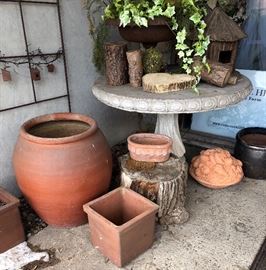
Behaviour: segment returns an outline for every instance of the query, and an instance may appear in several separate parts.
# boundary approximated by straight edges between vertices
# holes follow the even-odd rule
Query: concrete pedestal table
[[[198,88],[200,93],[199,96],[190,89],[174,92],[160,94],[144,92],[142,88],[134,88],[129,85],[117,86],[115,87],[106,85],[105,80],[103,79],[97,81],[92,89],[94,96],[99,100],[109,106],[122,110],[143,113],[148,113],[157,114],[157,120],[155,132],[156,133],[164,134],[170,136],[173,140],[173,153],[180,157],[184,156],[185,149],[180,135],[178,121],[178,114],[183,113],[194,113],[220,109],[238,103],[247,97],[251,90],[251,86],[250,82],[246,77],[242,76],[236,85],[231,85],[224,88],[221,88],[206,84],[199,84]]]
[[[180,158],[181,168],[186,168],[185,164],[185,159],[183,157],[185,150],[180,134],[178,120],[178,114],[183,113],[194,113],[221,109],[237,103],[245,99],[251,93],[251,83],[246,77],[242,76],[241,77],[236,85],[229,85],[223,88],[221,88],[203,83],[199,84],[198,89],[200,93],[199,96],[190,89],[174,92],[159,94],[146,92],[141,88],[134,88],[129,85],[117,86],[108,86],[103,78],[96,82],[92,89],[94,96],[99,100],[109,106],[123,110],[142,113],[148,113],[157,114],[157,120],[155,132],[156,133],[164,134],[170,136],[173,140],[173,153]],[[182,176],[187,178],[187,172]]]

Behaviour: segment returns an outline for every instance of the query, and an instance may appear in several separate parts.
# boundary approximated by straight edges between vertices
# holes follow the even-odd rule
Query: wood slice
[[[107,84],[110,85],[115,86],[119,86],[127,83],[128,81],[127,66],[127,62],[126,55],[127,45],[124,43],[106,43],[104,47],[105,53],[105,58],[106,74]]]
[[[185,198],[187,182],[187,171],[188,169],[187,164],[184,158],[178,158],[174,156],[171,156],[168,161],[156,164],[148,168],[146,166],[142,169],[138,166],[136,169],[129,165],[128,161],[131,157],[127,154],[120,157],[121,175],[121,185],[137,192],[159,205],[158,219],[161,224],[178,224],[186,222],[190,216],[184,207],[185,203]]]
[[[146,91],[156,93],[163,93],[167,92],[183,90],[183,89],[190,88],[196,83],[196,81],[195,77],[190,75],[184,74],[179,74],[159,73],[151,73],[144,75],[142,78],[142,82],[144,91]]]

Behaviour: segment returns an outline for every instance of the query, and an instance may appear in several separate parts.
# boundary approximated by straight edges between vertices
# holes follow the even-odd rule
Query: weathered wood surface
[[[105,53],[106,78],[107,82],[108,85],[117,86],[119,86],[127,83],[128,81],[127,64],[126,54],[127,46],[125,43],[106,43],[104,47]]]
[[[230,85],[234,85],[237,84],[238,78],[237,76],[233,75],[231,75],[228,81],[229,86]]]
[[[156,163],[155,167],[153,166],[139,166],[139,163],[135,168],[129,160],[129,155],[127,154],[120,158],[121,174],[121,185],[137,192],[159,205],[158,219],[161,224],[178,224],[186,222],[190,216],[184,207],[185,203],[187,180],[187,173],[188,169],[187,164],[184,158],[178,158],[173,156],[172,155],[168,161],[161,163]]]
[[[128,71],[129,75],[129,79],[131,86],[136,87],[141,87],[142,83],[143,70],[142,59],[142,54],[141,50],[133,50],[135,51],[130,51],[126,52],[129,70]]]
[[[228,65],[223,64],[216,62],[212,62],[208,60],[208,63],[210,67],[210,72],[208,72],[206,68],[203,69],[201,73],[201,79],[206,82],[210,84],[217,85],[215,86],[223,87],[227,84],[232,72],[232,67]]]
[[[195,77],[190,75],[184,74],[178,74],[158,73],[151,73],[144,75],[142,79],[143,89],[145,91],[156,93],[162,93],[175,91],[182,90],[187,88],[191,88],[195,83],[196,82]]]

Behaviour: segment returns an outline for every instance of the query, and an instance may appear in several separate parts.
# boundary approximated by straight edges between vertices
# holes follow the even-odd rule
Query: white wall
[[[92,94],[91,89],[93,83],[98,76],[92,62],[92,41],[88,33],[87,24],[86,11],[82,9],[81,1],[77,0],[61,0],[62,20],[66,53],[72,111],[89,115],[95,119],[111,145],[119,142],[138,129],[138,118],[137,114],[125,112],[110,108],[97,101]],[[64,98],[3,112],[0,112],[0,185],[17,195],[18,192],[12,167],[12,154],[18,133],[20,125],[28,119],[41,114],[63,111],[67,111],[67,100]],[[28,101],[31,97],[30,86],[26,80],[28,75],[26,68],[20,67],[21,68],[12,67],[13,79],[11,83],[4,83],[0,77],[0,104],[2,107],[8,104],[18,104],[21,100]],[[4,51],[11,50],[9,54],[18,53],[18,40],[21,39],[21,33],[17,34],[19,27],[19,22],[15,23],[10,21],[10,15],[6,12],[8,7],[17,16],[18,11],[12,4],[0,4],[0,50]],[[25,12],[26,19],[30,18],[35,26],[31,30],[29,38],[33,39],[31,46],[35,49],[34,41],[38,47],[38,40],[43,39],[43,36],[48,35],[54,40],[58,38],[58,34],[55,30],[55,38],[52,30],[38,29],[38,20],[46,16],[49,21],[54,19],[52,11],[44,11],[43,15],[39,8],[29,7]],[[52,85],[48,76],[53,76],[42,70],[43,79],[37,84],[38,91],[44,91],[43,95],[51,95],[56,91],[63,91],[64,87],[63,73],[59,72],[63,64],[58,63],[57,68],[58,73],[54,75]],[[3,33],[10,25],[14,28],[8,33],[9,37],[12,42],[7,43]],[[50,47],[43,45],[42,50],[49,51]],[[57,44],[56,42],[50,46],[56,48]],[[44,44],[49,38],[40,41]],[[23,46],[20,50],[24,50]]]

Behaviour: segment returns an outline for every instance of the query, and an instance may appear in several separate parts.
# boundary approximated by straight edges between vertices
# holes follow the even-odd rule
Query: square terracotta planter
[[[94,247],[98,248],[104,256],[108,257],[113,263],[119,267],[121,267],[126,264],[146,250],[151,246],[154,240],[155,216],[158,210],[158,206],[139,194],[129,189],[121,187],[112,191],[105,195],[84,205],[83,208],[88,215],[91,241]]]
[[[25,240],[24,229],[21,220],[20,213],[18,208],[19,204],[19,200],[6,191],[0,187],[0,201],[4,203],[4,205],[0,205],[0,253],[4,252],[9,249],[17,245]]]

